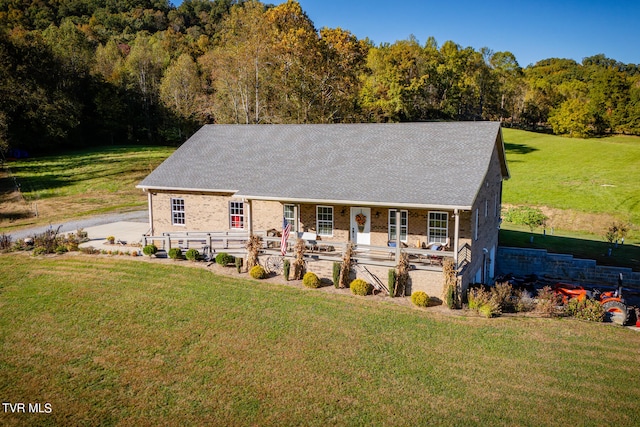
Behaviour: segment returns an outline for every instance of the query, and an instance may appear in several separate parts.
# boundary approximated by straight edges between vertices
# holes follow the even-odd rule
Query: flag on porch
[[[283,216],[283,228],[281,242],[281,253],[283,256],[286,255],[287,247],[287,240],[289,236],[291,229],[291,224],[289,224],[287,220]]]

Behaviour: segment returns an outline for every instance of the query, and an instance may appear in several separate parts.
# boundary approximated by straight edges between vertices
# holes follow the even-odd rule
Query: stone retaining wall
[[[640,288],[640,272],[633,272],[631,268],[598,266],[594,260],[578,259],[570,255],[548,253],[546,250],[504,247],[498,247],[496,275],[511,273],[518,275],[525,275],[534,273],[539,276],[545,276],[580,283],[617,285],[619,274],[623,274],[624,287]]]

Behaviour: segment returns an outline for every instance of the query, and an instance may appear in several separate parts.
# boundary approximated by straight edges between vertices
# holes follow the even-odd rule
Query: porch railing
[[[178,232],[166,233],[156,236],[143,236],[142,241],[143,245],[154,243],[167,252],[173,247],[179,247],[184,250],[194,248],[212,253],[224,251],[236,255],[246,255],[246,245],[250,235],[243,231],[218,231],[216,232]],[[395,247],[367,245],[355,245],[353,258],[358,264],[369,265],[380,265],[392,268],[398,264]],[[400,250],[408,255],[410,264],[413,269],[440,270],[445,259],[454,257],[454,251],[438,251],[426,249],[406,247]],[[340,261],[343,256],[347,243],[312,240],[303,239],[306,247],[305,258],[317,260]],[[281,238],[268,236],[266,232],[254,232],[262,237],[263,243],[262,254],[275,256],[280,255],[280,246]],[[294,257],[293,248],[298,238],[290,238],[287,243],[287,257]]]

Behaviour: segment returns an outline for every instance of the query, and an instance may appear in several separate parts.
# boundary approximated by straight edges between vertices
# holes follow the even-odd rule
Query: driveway
[[[66,233],[70,232],[74,232],[80,228],[87,232],[90,240],[80,246],[96,246],[104,242],[107,236],[113,236],[118,240],[129,243],[136,243],[141,240],[141,236],[149,230],[148,213],[145,209],[144,211],[139,211],[101,215],[88,218],[71,220],[63,223],[58,223],[45,226],[21,230],[11,233],[14,240],[22,239],[45,232],[49,228],[57,229],[60,226],[60,232]]]

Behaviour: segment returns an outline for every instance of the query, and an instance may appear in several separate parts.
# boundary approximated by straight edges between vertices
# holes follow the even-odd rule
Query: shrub
[[[63,245],[58,245],[55,251],[58,254],[63,254],[67,252],[69,252],[68,251],[67,247]]]
[[[3,233],[0,237],[0,251],[7,251],[11,250],[12,246],[12,236]]]
[[[485,290],[482,287],[469,289],[468,298],[469,309],[474,310],[485,317],[490,318],[501,314],[501,308],[496,299],[492,297],[492,293]]]
[[[190,261],[196,261],[198,260],[200,255],[197,249],[192,248],[192,249],[187,250],[185,254],[186,259]]]
[[[504,218],[505,221],[515,224],[528,226],[532,232],[536,228],[545,224],[548,218],[540,209],[523,206],[519,207],[511,208],[505,213]]]
[[[521,290],[514,290],[514,310],[517,312],[527,312],[531,311],[535,309],[535,301],[527,291]]]
[[[115,237],[113,236],[107,236],[106,239],[110,244],[114,244],[115,240]]]
[[[34,251],[38,250],[33,254],[41,254],[54,253],[58,247],[64,243],[60,235],[59,237],[59,232],[61,225],[56,229],[50,228],[43,233],[35,235],[33,238]]]
[[[499,283],[490,289],[491,298],[500,309],[502,311],[513,310],[514,306],[512,298],[513,289],[510,283]]]
[[[156,254],[158,250],[158,249],[155,245],[151,244],[150,245],[146,245],[143,249],[143,253],[148,256],[151,257],[151,256]]]
[[[396,279],[397,281],[396,274],[396,270],[394,269],[389,269],[388,272],[388,284],[389,294],[391,298],[395,297],[395,293]]]
[[[423,307],[427,307],[429,303],[429,297],[425,292],[421,291],[417,291],[411,294],[411,300],[416,306]]]
[[[266,276],[266,272],[264,268],[260,265],[255,265],[250,269],[249,273],[252,278],[257,279],[264,279]]]
[[[350,284],[350,289],[353,294],[358,295],[365,296],[372,292],[372,285],[361,279],[354,279]]]
[[[459,308],[460,293],[456,276],[457,274],[453,260],[446,258],[443,263],[443,269],[444,283],[442,297],[448,308],[452,309]]]
[[[340,273],[341,267],[341,263],[339,262],[334,262],[333,265],[332,275],[333,283],[335,288],[339,288]]]
[[[243,258],[239,257],[236,257],[235,259],[235,263],[236,269],[238,273],[241,273],[243,264]]]
[[[179,248],[171,248],[168,253],[169,258],[173,259],[174,260],[181,259],[182,257],[182,250]]]
[[[79,249],[81,253],[86,254],[92,255],[94,254],[98,254],[101,252],[98,250],[91,246],[87,246],[89,247],[84,247]]]
[[[287,258],[283,262],[283,274],[286,281],[290,280],[289,279],[291,263],[290,262]]]
[[[603,322],[605,317],[605,311],[603,306],[598,301],[589,299],[584,299],[581,301],[575,298],[569,300],[565,308],[565,313],[570,316],[583,320],[598,322]]]
[[[225,266],[231,263],[235,263],[235,257],[225,252],[222,252],[217,255],[215,259],[216,263],[222,266]]]
[[[303,283],[306,287],[313,288],[319,288],[321,283],[320,280],[316,274],[311,272],[307,272],[303,277]]]
[[[535,311],[541,314],[546,316],[553,317],[558,315],[558,309],[557,309],[560,299],[560,298],[549,286],[545,286],[544,288],[538,291],[537,302],[536,306]]]

